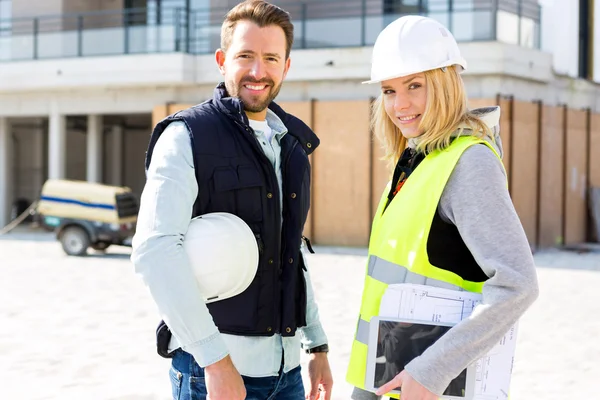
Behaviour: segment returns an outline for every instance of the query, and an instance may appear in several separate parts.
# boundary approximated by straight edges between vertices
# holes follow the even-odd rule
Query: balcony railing
[[[193,54],[212,53],[219,46],[221,21],[227,10],[220,8],[190,10],[183,8],[163,8],[160,13],[143,8],[112,11],[92,12],[0,20],[0,61],[10,61],[110,55],[181,52]],[[314,1],[307,2],[279,2],[291,15],[295,28],[294,49],[368,46],[373,44],[379,32],[389,23],[404,14],[421,14],[437,19],[451,30],[458,41],[486,41],[495,40],[532,48],[540,47],[540,7],[532,4],[532,0],[429,0],[426,6],[390,6],[385,0],[342,0]]]

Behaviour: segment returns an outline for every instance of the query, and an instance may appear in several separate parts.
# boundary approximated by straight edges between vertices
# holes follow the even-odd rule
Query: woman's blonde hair
[[[468,109],[466,93],[462,79],[455,67],[449,67],[444,70],[438,69],[424,72],[427,94],[426,106],[418,129],[423,132],[418,141],[417,150],[427,153],[448,147],[452,136],[458,130],[458,135],[462,134],[463,127],[471,128],[472,134],[479,137],[486,136],[492,137],[492,133],[485,123]],[[381,94],[373,104],[371,127],[375,135],[382,143],[385,154],[384,159],[389,161],[393,169],[407,145],[407,140],[386,113],[384,103],[383,94]]]

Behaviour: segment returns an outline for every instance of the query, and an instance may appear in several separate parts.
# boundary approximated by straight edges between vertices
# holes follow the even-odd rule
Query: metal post
[[[451,32],[453,32],[453,20],[454,4],[454,0],[448,0],[448,30]]]
[[[124,54],[128,54],[129,52],[129,30],[130,20],[129,22],[130,17],[131,9],[127,9],[123,10],[124,14],[123,13],[124,20],[123,18],[124,40]]]
[[[160,54],[161,48],[161,35],[162,17],[161,4],[160,0],[156,0],[156,11],[155,36],[155,40],[156,52]],[[149,47],[148,49],[147,47],[148,51],[149,53]]]
[[[362,6],[361,15],[362,15],[361,22],[361,46],[365,46],[366,44],[366,17],[367,7],[366,0],[362,0]]]
[[[79,14],[78,18],[77,29],[77,44],[78,48],[77,49],[77,53],[78,57],[82,57],[83,55],[83,16]]]
[[[536,23],[537,23],[536,29],[537,33],[537,42],[534,47],[539,49],[543,46],[541,46],[541,6],[537,4],[537,19]]]
[[[175,15],[175,52],[179,52],[181,47],[180,44],[181,37],[180,26],[180,8],[176,8],[174,11]]]
[[[188,53],[190,52],[190,16],[191,15],[190,10],[190,0],[186,0],[185,5],[185,52]]]
[[[33,59],[37,59],[38,57],[38,42],[39,24],[39,20],[38,18],[34,18],[33,23]]]
[[[498,36],[497,31],[498,6],[498,0],[492,0],[491,17],[492,37],[490,38],[494,41],[496,41]]]
[[[305,49],[306,47],[306,38],[307,18],[307,5],[306,3],[302,3],[301,12],[302,10],[302,19],[301,23],[302,27],[301,48]]]
[[[524,0],[519,0],[517,5],[518,9],[517,11],[518,19],[518,41],[517,45],[522,45],[521,41],[522,37],[522,29],[521,25],[522,19],[522,1]]]
[[[161,25],[162,23],[162,0],[156,0],[156,23],[157,25]]]

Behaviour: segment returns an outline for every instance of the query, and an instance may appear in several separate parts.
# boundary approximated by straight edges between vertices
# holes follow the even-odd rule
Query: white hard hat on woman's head
[[[362,83],[374,83],[435,69],[458,65],[464,70],[467,65],[459,50],[456,40],[446,27],[434,19],[421,16],[411,15],[399,18],[387,26],[379,35],[374,45],[372,58],[371,79]]]

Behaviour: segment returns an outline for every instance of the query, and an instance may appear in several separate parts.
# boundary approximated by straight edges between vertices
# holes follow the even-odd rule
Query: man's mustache
[[[245,84],[266,84],[272,86],[274,86],[274,82],[272,80],[268,79],[254,80],[250,79],[246,79],[240,82],[240,86],[244,85]]]

